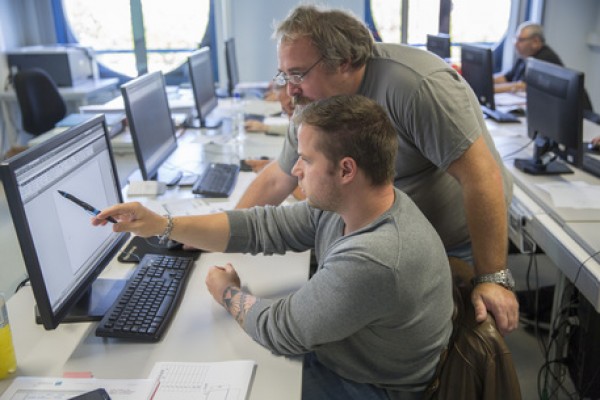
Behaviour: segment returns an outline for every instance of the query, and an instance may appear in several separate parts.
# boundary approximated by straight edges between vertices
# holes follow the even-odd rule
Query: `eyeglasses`
[[[518,37],[514,38],[515,43],[516,42],[520,42],[518,43],[522,42],[532,39],[532,36],[528,36],[530,37]]]
[[[273,77],[274,83],[279,86],[285,86],[288,82],[294,85],[298,85],[303,82],[306,75],[318,64],[322,61],[324,57],[321,57],[311,66],[304,72],[299,74],[286,75],[283,71],[281,71]]]

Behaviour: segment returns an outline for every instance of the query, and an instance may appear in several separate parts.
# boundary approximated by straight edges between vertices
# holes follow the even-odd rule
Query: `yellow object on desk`
[[[9,322],[8,319],[8,315],[5,303],[4,297],[0,292],[0,379],[5,378],[10,373],[16,372],[16,360]]]

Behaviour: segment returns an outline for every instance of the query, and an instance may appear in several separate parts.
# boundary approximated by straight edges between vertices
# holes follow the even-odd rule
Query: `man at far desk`
[[[503,73],[494,75],[495,93],[524,91],[526,86],[524,81],[526,65],[526,58],[531,57],[562,66],[563,64],[559,56],[546,44],[543,29],[541,25],[528,21],[523,23],[518,27],[514,41],[515,49],[519,57],[511,69]]]
[[[357,95],[333,97],[310,104],[294,118],[299,128],[298,160],[293,171],[308,200],[288,206],[266,206],[211,215],[169,218],[154,213],[137,203],[116,205],[101,212],[92,223],[99,226],[111,216],[120,221],[112,228],[116,231],[130,231],[143,236],[160,235],[204,249],[219,252],[279,253],[315,249],[319,269],[304,286],[286,298],[277,300],[259,299],[244,290],[233,265],[215,266],[209,270],[206,283],[211,294],[255,341],[278,355],[304,355],[303,399],[419,399],[433,375],[441,354],[451,335],[453,306],[450,271],[444,247],[435,230],[409,197],[392,186],[397,137],[385,112],[373,101]]]

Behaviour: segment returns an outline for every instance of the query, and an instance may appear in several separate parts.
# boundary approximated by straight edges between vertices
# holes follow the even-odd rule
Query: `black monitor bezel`
[[[214,76],[210,54],[210,47],[204,47],[189,55],[187,61],[190,80],[198,117],[201,127],[205,127],[206,116],[218,106],[218,98],[216,92]],[[198,80],[198,74],[202,73],[210,75],[210,82],[212,82],[212,86],[208,88],[202,86],[202,82]],[[207,94],[210,90],[212,97],[207,101],[202,103],[202,94]],[[207,66],[204,68],[198,68],[198,64],[196,64],[201,62]]]
[[[492,110],[495,110],[494,88],[493,75],[493,56],[491,48],[479,45],[467,44],[461,45],[461,71],[462,75],[474,92],[480,104],[487,107]],[[464,55],[475,55],[480,57],[481,61],[478,65],[472,62]]]
[[[228,78],[228,91],[230,96],[233,96],[234,91],[236,87],[240,82],[238,65],[236,51],[235,42],[234,38],[230,38],[225,41],[225,53],[226,67]]]
[[[443,59],[449,59],[451,56],[451,43],[449,34],[441,33],[436,34],[426,34],[426,49],[431,52],[437,55]],[[443,50],[443,52],[438,50],[439,49]]]
[[[55,148],[72,140],[84,132],[100,124],[103,128],[113,174],[113,179],[119,202],[123,201],[116,167],[104,116],[98,115],[89,120],[47,140],[11,158],[0,163],[0,176],[2,180],[7,201],[28,275],[41,322],[47,330],[54,329],[63,321],[84,295],[88,294],[92,284],[116,254],[129,237],[129,233],[120,233],[111,250],[107,252],[94,268],[90,270],[77,286],[67,297],[61,306],[54,312],[51,305],[32,234],[29,228],[22,198],[18,189],[15,173],[19,168],[36,160]]]
[[[126,83],[121,86],[121,91],[124,103],[126,115],[132,140],[142,179],[145,180],[156,180],[158,176],[158,172],[163,163],[173,154],[177,148],[177,140],[176,133],[171,116],[171,111],[169,106],[164,77],[161,71],[154,72],[145,74]],[[170,145],[163,150],[163,154],[159,155],[154,164],[151,166],[145,158],[144,150],[142,147],[143,138],[146,133],[142,133],[136,123],[136,117],[132,112],[131,105],[130,90],[136,90],[141,86],[148,85],[151,81],[160,79],[162,87],[161,96],[165,96],[161,100],[164,104],[163,109],[143,110],[145,112],[149,112],[154,116],[160,118],[168,118],[170,129],[170,134],[169,138],[171,141]]]
[[[527,100],[527,115],[528,137],[537,141],[551,141],[550,148],[546,149],[539,149],[540,145],[536,143],[536,152],[545,151],[552,151],[562,160],[581,169],[583,162],[584,147],[583,142],[583,109],[585,92],[584,87],[584,73],[569,68],[529,57],[526,61],[526,67],[525,76]],[[557,91],[561,89],[556,87],[558,80],[566,81],[565,93],[567,97],[561,100]],[[547,79],[554,79],[554,85],[550,86]],[[534,154],[536,158],[540,154]]]

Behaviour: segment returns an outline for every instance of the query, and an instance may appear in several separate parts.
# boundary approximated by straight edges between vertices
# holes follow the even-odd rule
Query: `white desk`
[[[90,80],[79,83],[71,87],[59,87],[59,91],[66,103],[68,113],[77,113],[80,106],[87,105],[90,100],[101,93],[108,92],[111,97],[115,97],[112,92],[116,90],[118,82],[118,78],[105,78],[107,79]],[[18,132],[22,130],[20,113],[15,92],[11,90],[0,92],[0,99],[4,115],[8,117],[14,131],[10,132],[10,127],[6,125],[3,137],[0,137],[0,153],[2,154],[9,147],[15,145]]]
[[[553,204],[548,194],[535,185],[540,183],[567,181],[583,181],[590,184],[600,185],[600,179],[574,167],[575,174],[548,176],[535,176],[524,173],[513,167],[513,159],[518,157],[525,158],[532,157],[532,145],[505,160],[505,164],[514,179],[514,195],[510,210],[510,223],[523,224],[517,228],[536,242],[556,265],[564,276],[571,281],[595,308],[600,312],[600,256],[591,257],[600,249],[598,238],[600,230],[600,209],[591,209],[557,208]],[[525,120],[521,125],[499,124],[489,121],[488,126],[501,155],[511,154],[530,141],[527,136]],[[586,123],[586,137],[595,135],[597,128]]]
[[[135,343],[112,339],[99,338],[94,335],[95,323],[62,324],[55,331],[45,331],[42,326],[35,324],[33,310],[34,302],[30,287],[21,290],[7,302],[18,366],[17,371],[10,379],[0,380],[0,393],[4,392],[15,375],[41,376],[62,376],[65,372],[88,371],[98,378],[146,378],[156,361],[192,361],[205,362],[244,359],[256,360],[257,368],[249,399],[300,399],[303,362],[299,359],[290,359],[275,356],[255,342],[243,331],[225,309],[216,303],[206,288],[204,281],[209,266],[231,262],[239,273],[243,284],[257,296],[273,298],[281,297],[298,288],[308,279],[309,252],[270,257],[220,253],[202,254],[195,267],[176,315],[162,340],[157,343]],[[110,265],[108,273],[115,273],[114,270],[132,268],[115,263]]]

